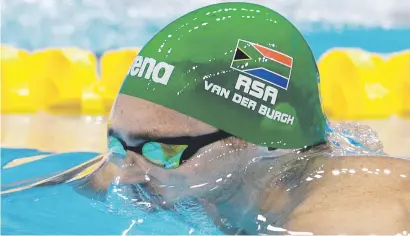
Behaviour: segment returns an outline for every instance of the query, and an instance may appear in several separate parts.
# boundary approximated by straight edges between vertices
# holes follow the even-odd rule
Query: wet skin
[[[129,151],[125,160],[128,167],[120,169],[110,163],[94,174],[89,184],[94,189],[106,189],[113,177],[118,175],[123,183],[134,183],[143,182],[147,175],[151,177],[147,184],[152,193],[162,197],[165,207],[186,196],[193,196],[200,199],[217,225],[227,233],[232,234],[237,232],[252,234],[262,233],[267,234],[277,234],[282,232],[273,230],[271,226],[283,228],[290,231],[312,232],[316,234],[395,234],[410,230],[410,162],[406,160],[383,156],[338,157],[330,158],[325,154],[330,151],[325,147],[311,150],[307,152],[287,154],[277,158],[257,160],[253,157],[267,154],[258,147],[237,138],[231,137],[203,147],[189,160],[177,169],[167,170],[154,165],[138,154]],[[139,142],[138,137],[157,138],[161,137],[194,136],[215,132],[215,128],[204,123],[159,105],[133,97],[121,95],[117,99],[111,119],[111,126],[129,146]]]

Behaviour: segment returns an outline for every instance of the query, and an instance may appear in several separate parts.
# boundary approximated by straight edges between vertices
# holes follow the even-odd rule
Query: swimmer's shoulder
[[[309,228],[316,231],[320,234],[324,232],[328,234],[339,233],[336,228],[331,228],[336,225],[355,234],[369,228],[374,229],[374,225],[385,225],[387,229],[408,223],[409,219],[407,213],[410,209],[410,160],[388,156],[369,156],[344,156],[328,158],[324,163],[321,172],[315,172],[321,178],[312,178],[308,183],[308,191],[302,202],[291,213],[285,226],[297,230],[301,228]],[[374,215],[379,215],[371,221],[357,220]]]
[[[348,167],[351,169],[355,169],[363,171],[369,170],[373,170],[377,172],[384,172],[389,173],[393,170],[398,171],[405,172],[409,173],[410,169],[410,159],[400,158],[402,157],[384,156],[375,156],[368,155],[364,156],[338,156],[327,159],[327,167],[334,169],[339,168],[339,169]]]
[[[353,196],[359,197],[360,199],[372,193],[377,197],[381,195],[391,194],[397,197],[404,197],[406,201],[410,200],[410,160],[387,156],[367,156],[352,156],[334,157],[330,158],[322,165],[321,178],[316,181],[311,181],[308,188],[316,193],[310,196],[319,196],[319,201],[324,196],[329,196],[333,194],[335,199],[348,199]]]

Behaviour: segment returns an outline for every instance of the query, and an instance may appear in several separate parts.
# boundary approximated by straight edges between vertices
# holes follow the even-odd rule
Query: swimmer
[[[108,131],[109,154],[105,158],[105,163],[87,178],[77,190],[83,194],[104,193],[113,185],[136,186],[157,200],[152,204],[169,210],[177,202],[188,197],[198,199],[219,228],[228,234],[290,234],[294,232],[309,232],[315,234],[396,234],[410,231],[410,164],[407,160],[384,156],[333,156],[326,132],[327,120],[322,111],[318,87],[319,75],[314,57],[308,45],[298,30],[286,19],[272,10],[259,5],[246,3],[222,3],[205,7],[184,15],[164,28],[145,45],[131,65],[112,110]],[[135,199],[141,198],[135,193]]]
[[[327,121],[322,111],[318,88],[319,74],[313,54],[299,31],[285,18],[268,8],[248,3],[221,3],[196,10],[176,20],[163,29],[146,44],[132,63],[110,116],[109,141],[113,156],[123,157],[126,164],[116,172],[119,182],[132,184],[139,183],[152,195],[160,198],[161,206],[166,208],[184,197],[195,197],[201,200],[216,224],[227,234],[277,234],[295,231],[319,234],[395,234],[410,230],[410,161],[384,156],[351,156],[333,157],[326,133]]]

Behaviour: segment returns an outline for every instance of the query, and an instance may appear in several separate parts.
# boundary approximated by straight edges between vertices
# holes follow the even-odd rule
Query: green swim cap
[[[275,11],[259,5],[247,3],[221,3],[201,8],[183,16],[168,25],[152,38],[142,49],[130,68],[119,93],[144,99],[164,106],[197,119],[257,145],[285,149],[299,148],[317,144],[326,140],[325,131],[326,119],[322,111],[318,89],[319,73],[313,54],[300,32],[286,19]]]

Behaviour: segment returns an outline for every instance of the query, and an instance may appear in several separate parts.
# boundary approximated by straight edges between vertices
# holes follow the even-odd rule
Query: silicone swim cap
[[[325,141],[326,118],[322,112],[318,88],[319,74],[313,54],[300,32],[286,19],[275,11],[259,5],[247,3],[220,3],[195,10],[181,17],[168,25],[152,38],[142,49],[130,68],[119,93],[144,99],[159,104],[197,119],[257,145],[283,149],[298,148],[317,144]]]

